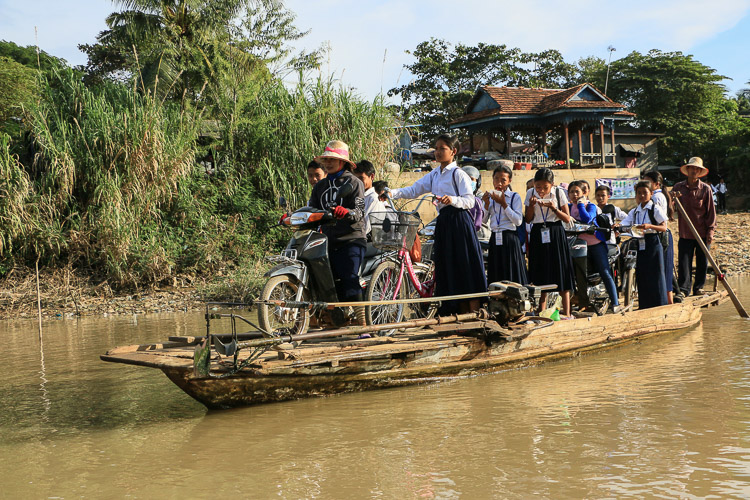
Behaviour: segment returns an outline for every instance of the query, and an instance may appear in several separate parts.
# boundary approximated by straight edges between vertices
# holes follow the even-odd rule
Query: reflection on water
[[[750,323],[738,319],[730,303],[707,311],[703,326],[612,350],[533,367],[438,384],[306,400],[209,413],[155,370],[100,362],[97,357],[111,346],[151,341],[200,332],[204,325],[200,314],[70,320],[46,323],[41,346],[34,322],[5,323],[0,328],[0,337],[4,342],[0,392],[0,498],[45,497],[215,497],[225,495],[248,497],[323,498],[372,497],[385,498],[628,497],[721,497],[750,495],[750,335]],[[750,304],[750,279],[736,284],[741,298]]]

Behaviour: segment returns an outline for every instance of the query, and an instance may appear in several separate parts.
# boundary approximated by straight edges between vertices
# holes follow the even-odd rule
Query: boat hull
[[[161,368],[170,380],[195,399],[212,409],[226,408],[433,382],[445,379],[501,370],[522,365],[535,364],[552,359],[575,356],[588,351],[610,348],[638,339],[689,328],[701,322],[702,307],[726,301],[726,294],[714,293],[683,303],[627,313],[556,322],[516,340],[501,340],[489,342],[486,337],[423,335],[360,347],[354,341],[323,348],[309,348],[277,353],[233,375],[228,375],[226,366],[212,359],[211,366],[213,376],[205,377],[196,376],[184,346],[152,345],[154,353],[158,351],[162,360],[147,359],[148,348],[129,355],[112,351],[102,359]],[[171,349],[177,349],[173,357],[165,355]]]

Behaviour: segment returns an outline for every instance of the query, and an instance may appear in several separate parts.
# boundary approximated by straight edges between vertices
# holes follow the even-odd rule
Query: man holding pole
[[[714,237],[716,225],[716,210],[714,205],[711,186],[699,180],[708,174],[708,169],[704,167],[702,159],[698,157],[694,157],[681,167],[681,172],[687,176],[687,180],[675,184],[671,193],[679,199],[689,220],[685,220],[684,214],[678,212],[679,216],[678,225],[679,231],[678,254],[678,280],[681,291],[687,296],[691,290],[693,254],[696,260],[695,273],[695,279],[692,285],[693,295],[702,295],[706,279],[707,259],[689,225],[691,222],[704,244],[709,249]]]

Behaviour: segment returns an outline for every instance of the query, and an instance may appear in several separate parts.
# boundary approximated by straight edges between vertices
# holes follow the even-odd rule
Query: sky
[[[557,48],[569,63],[590,55],[607,59],[609,46],[614,46],[613,60],[634,51],[645,52],[651,49],[686,52],[730,79],[723,82],[733,95],[750,81],[750,0],[632,0],[628,3],[605,0],[528,0],[520,1],[492,0],[409,0],[285,0],[286,7],[296,13],[298,29],[311,31],[306,38],[296,44],[298,48],[312,49],[327,43],[331,48],[320,71],[331,74],[369,100],[413,78],[403,67],[415,60],[405,52],[432,37],[469,45],[484,43],[504,44],[529,52]],[[74,65],[86,63],[86,57],[76,48],[79,43],[93,43],[97,34],[106,27],[104,18],[120,8],[109,0],[0,0],[0,38],[22,45],[39,45],[41,49]]]

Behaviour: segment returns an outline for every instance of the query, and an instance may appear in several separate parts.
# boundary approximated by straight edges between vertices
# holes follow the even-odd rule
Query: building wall
[[[569,183],[574,180],[586,179],[594,190],[596,178],[627,178],[638,177],[640,173],[639,169],[615,168],[601,168],[599,169],[553,169],[556,183],[564,182]],[[387,179],[390,187],[398,187],[409,186],[426,174],[421,172],[388,173]],[[514,191],[521,193],[525,196],[525,186],[528,179],[533,179],[536,170],[515,170],[511,185]],[[423,203],[419,212],[423,221],[428,222],[436,216],[436,208],[428,203]],[[492,171],[482,170],[482,192],[492,187]],[[634,199],[626,200],[612,200],[612,203],[626,211],[635,207],[636,203]],[[406,203],[403,210],[413,210],[417,202],[400,200],[396,203]]]

